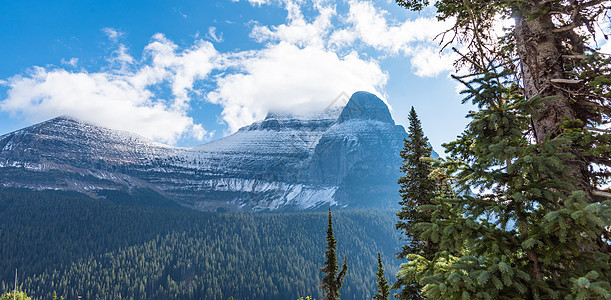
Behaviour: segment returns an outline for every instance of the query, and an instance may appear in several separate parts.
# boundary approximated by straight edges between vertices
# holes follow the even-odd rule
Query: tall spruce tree
[[[380,252],[378,252],[378,265],[376,274],[377,276],[377,280],[376,284],[378,288],[376,295],[373,296],[373,299],[378,300],[387,300],[389,299],[390,291],[390,287],[384,273],[384,270],[381,258]]]
[[[610,194],[601,189],[609,180],[611,161],[611,134],[605,127],[611,121],[611,59],[591,46],[597,24],[609,11],[609,1],[466,0],[462,1],[442,0],[435,2],[439,19],[455,21],[454,27],[444,36],[451,36],[449,43],[460,42],[458,66],[464,67],[470,73],[455,78],[465,85],[464,102],[470,101],[480,109],[467,115],[472,120],[463,134],[446,146],[450,156],[440,172],[452,175],[462,192],[459,197],[440,197],[430,221],[415,225],[419,240],[439,241],[437,253],[432,257],[410,254],[398,275],[403,278],[415,278],[424,285],[420,292],[428,298],[548,299],[607,299],[611,297],[611,205]],[[513,18],[517,23],[502,37],[496,37],[495,20]],[[398,1],[399,5],[420,11],[429,1]]]
[[[344,278],[347,271],[347,257],[345,257],[341,271],[337,274],[338,268],[336,253],[337,242],[334,236],[333,229],[331,209],[329,205],[328,227],[326,239],[327,243],[325,255],[326,257],[325,266],[321,267],[321,271],[325,273],[320,286],[324,293],[324,300],[335,300],[339,299],[340,293],[339,291],[343,283]]]
[[[404,259],[410,254],[418,254],[430,258],[436,252],[433,241],[419,239],[414,225],[423,222],[430,222],[431,212],[422,208],[432,204],[435,193],[435,183],[430,177],[432,166],[432,149],[429,145],[428,138],[424,135],[421,123],[413,106],[408,116],[409,122],[408,133],[410,138],[404,140],[404,147],[400,154],[403,160],[401,170],[405,175],[398,180],[402,200],[399,203],[402,209],[397,213],[398,221],[395,227],[404,234],[406,243],[397,255],[398,258]],[[419,285],[414,278],[409,279],[399,278],[393,286],[394,289],[401,289],[400,294],[401,298],[419,299]]]

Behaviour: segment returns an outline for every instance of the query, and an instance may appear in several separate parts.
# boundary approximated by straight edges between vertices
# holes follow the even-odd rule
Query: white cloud
[[[412,68],[415,69],[415,75],[423,77],[432,77],[446,71],[453,70],[453,63],[458,57],[453,53],[439,53],[438,48],[428,47],[416,47],[413,51],[413,55],[411,60]]]
[[[346,21],[351,27],[336,31],[331,37],[332,42],[340,46],[353,43],[357,39],[377,50],[384,51],[396,55],[400,54],[411,57],[411,63],[416,75],[426,77],[435,76],[442,72],[454,70],[449,62],[455,58],[453,53],[438,54],[441,49],[434,40],[437,35],[450,27],[449,22],[441,22],[432,16],[427,18],[421,17],[414,20],[407,20],[391,26],[388,12],[377,8],[371,2],[350,0],[350,8]]]
[[[125,34],[121,32],[116,30],[116,29],[108,27],[104,28],[103,27],[102,31],[111,41],[116,42]]]
[[[232,53],[225,55],[225,64],[232,69],[232,73],[218,78],[216,90],[208,94],[208,100],[223,107],[223,119],[229,126],[229,131],[234,131],[243,126],[264,118],[269,111],[303,114],[325,110],[340,93],[351,94],[362,89],[381,95],[388,76],[375,60],[366,60],[347,47],[338,55],[335,45],[328,41],[334,30],[332,20],[336,15],[336,8],[316,1],[312,3],[317,14],[308,20],[304,16],[299,3],[289,0],[282,1],[287,12],[287,23],[275,26],[255,25],[250,36],[266,46],[261,50]]]
[[[265,117],[269,111],[304,113],[323,110],[341,93],[351,94],[359,90],[371,91],[382,97],[388,76],[382,69],[379,62],[355,51],[360,45],[383,55],[401,55],[411,59],[413,71],[419,76],[434,76],[451,68],[452,55],[438,55],[438,45],[432,41],[434,35],[442,31],[445,25],[432,18],[421,18],[399,22],[390,19],[389,14],[367,1],[348,0],[349,12],[338,13],[334,2],[321,0],[276,0],[286,11],[286,23],[278,25],[262,25],[255,22],[249,36],[262,44],[261,49],[222,53],[217,52],[212,43],[198,39],[190,48],[182,49],[161,34],[155,34],[145,48],[141,60],[129,55],[129,49],[119,41],[124,34],[112,28],[101,29],[116,48],[110,55],[107,66],[96,72],[79,71],[72,72],[59,68],[33,68],[30,73],[10,78],[0,83],[8,87],[8,97],[0,102],[1,110],[35,121],[41,121],[58,115],[67,114],[112,128],[130,131],[164,142],[175,143],[183,137],[202,138],[209,133],[189,115],[194,97],[220,105],[223,109],[222,118],[231,131]],[[216,27],[209,27],[206,38],[215,42],[224,41]],[[195,88],[196,81],[207,80],[216,85],[212,91]],[[252,6],[271,4],[272,0],[248,0]],[[78,60],[72,59],[61,64],[75,66]],[[311,6],[305,16],[301,9],[306,5]]]
[[[129,49],[123,44],[118,44],[117,46],[118,48],[112,52],[110,57],[107,60],[109,64],[107,67],[108,70],[116,72],[127,72],[129,68],[135,61],[134,59],[128,52]]]
[[[286,8],[288,14],[287,19],[288,23],[270,27],[266,26],[255,26],[250,36],[261,42],[279,42],[279,41],[291,43],[300,46],[315,45],[321,47],[325,45],[325,39],[328,33],[332,28],[331,18],[336,14],[334,7],[328,7],[318,6],[317,8],[319,15],[310,23],[307,22],[302,14],[298,5],[289,1]]]
[[[299,47],[290,43],[280,42],[258,52],[243,52],[238,65],[240,72],[223,77],[218,80],[218,89],[208,95],[209,101],[223,105],[223,119],[228,123],[230,131],[234,131],[243,126],[263,118],[270,111],[276,111],[306,114],[310,112],[321,111],[328,107],[338,95],[344,92],[350,95],[354,92],[364,90],[380,94],[379,92],[386,82],[387,76],[380,68],[377,62],[361,60],[355,52],[341,58],[334,53],[315,46]]]
[[[134,63],[135,61],[132,56],[128,53],[129,49],[123,44],[119,42],[119,38],[123,37],[124,33],[118,31],[112,28],[103,28],[102,30],[110,41],[117,48],[111,52],[110,57],[106,58],[109,64],[106,69],[112,72],[126,72],[130,65]]]
[[[21,115],[32,121],[39,122],[60,115],[67,114],[111,128],[135,132],[149,138],[174,144],[183,132],[190,132],[195,136],[201,138],[206,133],[200,125],[194,124],[192,119],[186,116],[183,112],[171,110],[161,103],[157,103],[151,100],[151,93],[147,90],[137,88],[131,85],[123,78],[104,73],[73,73],[62,70],[47,70],[43,68],[35,68],[28,77],[14,77],[8,80],[9,91],[8,96],[0,105],[2,110]]]
[[[189,98],[188,93],[192,90],[194,81],[204,77],[213,69],[213,62],[218,54],[210,43],[202,41],[197,42],[192,48],[176,53],[177,47],[162,35],[156,35],[146,48],[145,59],[140,66],[133,66],[134,60],[120,47],[111,64],[123,64],[123,68],[90,73],[85,71],[71,72],[62,69],[36,67],[24,76],[15,76],[2,83],[8,87],[7,98],[0,102],[0,109],[14,115],[18,115],[34,122],[42,121],[60,115],[69,115],[99,124],[111,128],[134,132],[155,140],[175,144],[183,135],[202,140],[207,133],[201,125],[194,123],[193,119],[187,115],[189,108]],[[155,91],[155,87],[166,83],[171,84],[171,99],[165,101]]]
[[[269,0],[247,0],[251,5],[261,6],[261,5],[265,4],[269,4],[272,2]],[[239,0],[232,0],[232,2],[239,2]]]
[[[141,85],[158,83],[159,80],[167,80],[172,84],[171,89],[174,97],[173,109],[182,110],[187,110],[190,99],[189,93],[194,92],[193,87],[194,81],[205,79],[210,72],[214,69],[220,67],[219,54],[211,43],[200,40],[196,41],[194,46],[180,53],[176,53],[177,46],[161,34],[155,34],[152,41],[145,49],[145,56],[152,60],[152,64],[142,69],[135,76]]]
[[[208,32],[207,37],[212,40],[218,43],[223,41],[223,38],[222,33],[219,35],[217,35],[216,31],[216,27],[212,26],[210,26]]]
[[[76,67],[78,63],[79,58],[77,58],[74,57],[67,60],[62,58],[61,60],[61,64],[64,65],[70,66],[72,67]]]

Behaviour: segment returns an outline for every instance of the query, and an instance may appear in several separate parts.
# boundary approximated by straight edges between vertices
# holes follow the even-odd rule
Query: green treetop
[[[373,299],[378,300],[387,300],[389,299],[390,291],[390,287],[385,276],[382,262],[380,254],[380,252],[378,252],[378,265],[376,274],[377,276],[377,280],[376,284],[378,288],[377,294],[373,296]]]
[[[325,266],[320,268],[325,274],[322,280],[320,287],[323,291],[325,295],[324,300],[335,300],[339,299],[340,293],[339,291],[343,283],[344,277],[347,271],[347,258],[346,256],[341,270],[338,275],[338,267],[336,253],[337,242],[334,236],[333,230],[331,209],[329,205],[329,211],[327,235],[326,257]]]
[[[406,242],[396,257],[404,259],[410,254],[417,254],[430,258],[436,251],[433,243],[429,240],[420,240],[414,225],[423,222],[430,222],[431,214],[430,210],[422,209],[432,204],[435,196],[435,183],[430,177],[432,169],[432,149],[429,145],[428,138],[424,135],[421,123],[413,106],[409,115],[409,125],[408,129],[409,139],[404,139],[404,148],[400,154],[403,160],[401,170],[405,175],[398,180],[402,200],[399,202],[401,209],[397,214],[399,220],[396,225],[397,229],[403,232]],[[405,298],[418,299],[420,285],[412,278],[399,278],[393,286],[394,289],[402,289],[400,293],[401,297]]]

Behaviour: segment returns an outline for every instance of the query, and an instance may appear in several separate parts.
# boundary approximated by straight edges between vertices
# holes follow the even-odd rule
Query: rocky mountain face
[[[342,207],[392,207],[399,201],[397,182],[401,160],[399,154],[407,135],[403,127],[395,124],[384,102],[371,93],[356,92],[344,108],[310,116],[300,116],[271,114],[264,120],[242,128],[232,135],[200,146],[183,148],[164,145],[130,133],[111,130],[68,117],[59,117],[0,137],[0,186],[39,189],[73,190],[88,194],[93,197],[106,197],[110,191],[119,191],[128,194],[134,191],[149,190],[185,206],[201,210],[296,210],[313,209],[331,204]]]

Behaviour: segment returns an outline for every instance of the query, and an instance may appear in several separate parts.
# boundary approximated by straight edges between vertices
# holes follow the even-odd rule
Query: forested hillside
[[[101,199],[92,199],[77,193],[46,191],[5,190],[0,191],[0,251],[2,258],[0,262],[2,292],[11,289],[15,268],[19,269],[22,289],[35,299],[50,299],[54,291],[68,299],[81,295],[85,299],[225,299],[232,295],[236,299],[295,299],[308,294],[320,298],[320,267],[323,263],[327,213],[321,212],[259,214],[202,213],[184,209],[123,204]],[[359,211],[334,211],[334,222],[340,258],[347,254],[349,269],[342,291],[342,299],[361,299],[371,297],[376,292],[375,277],[378,250],[382,253],[387,274],[395,274],[399,263],[393,258],[399,247],[399,238],[394,228],[394,211]]]

